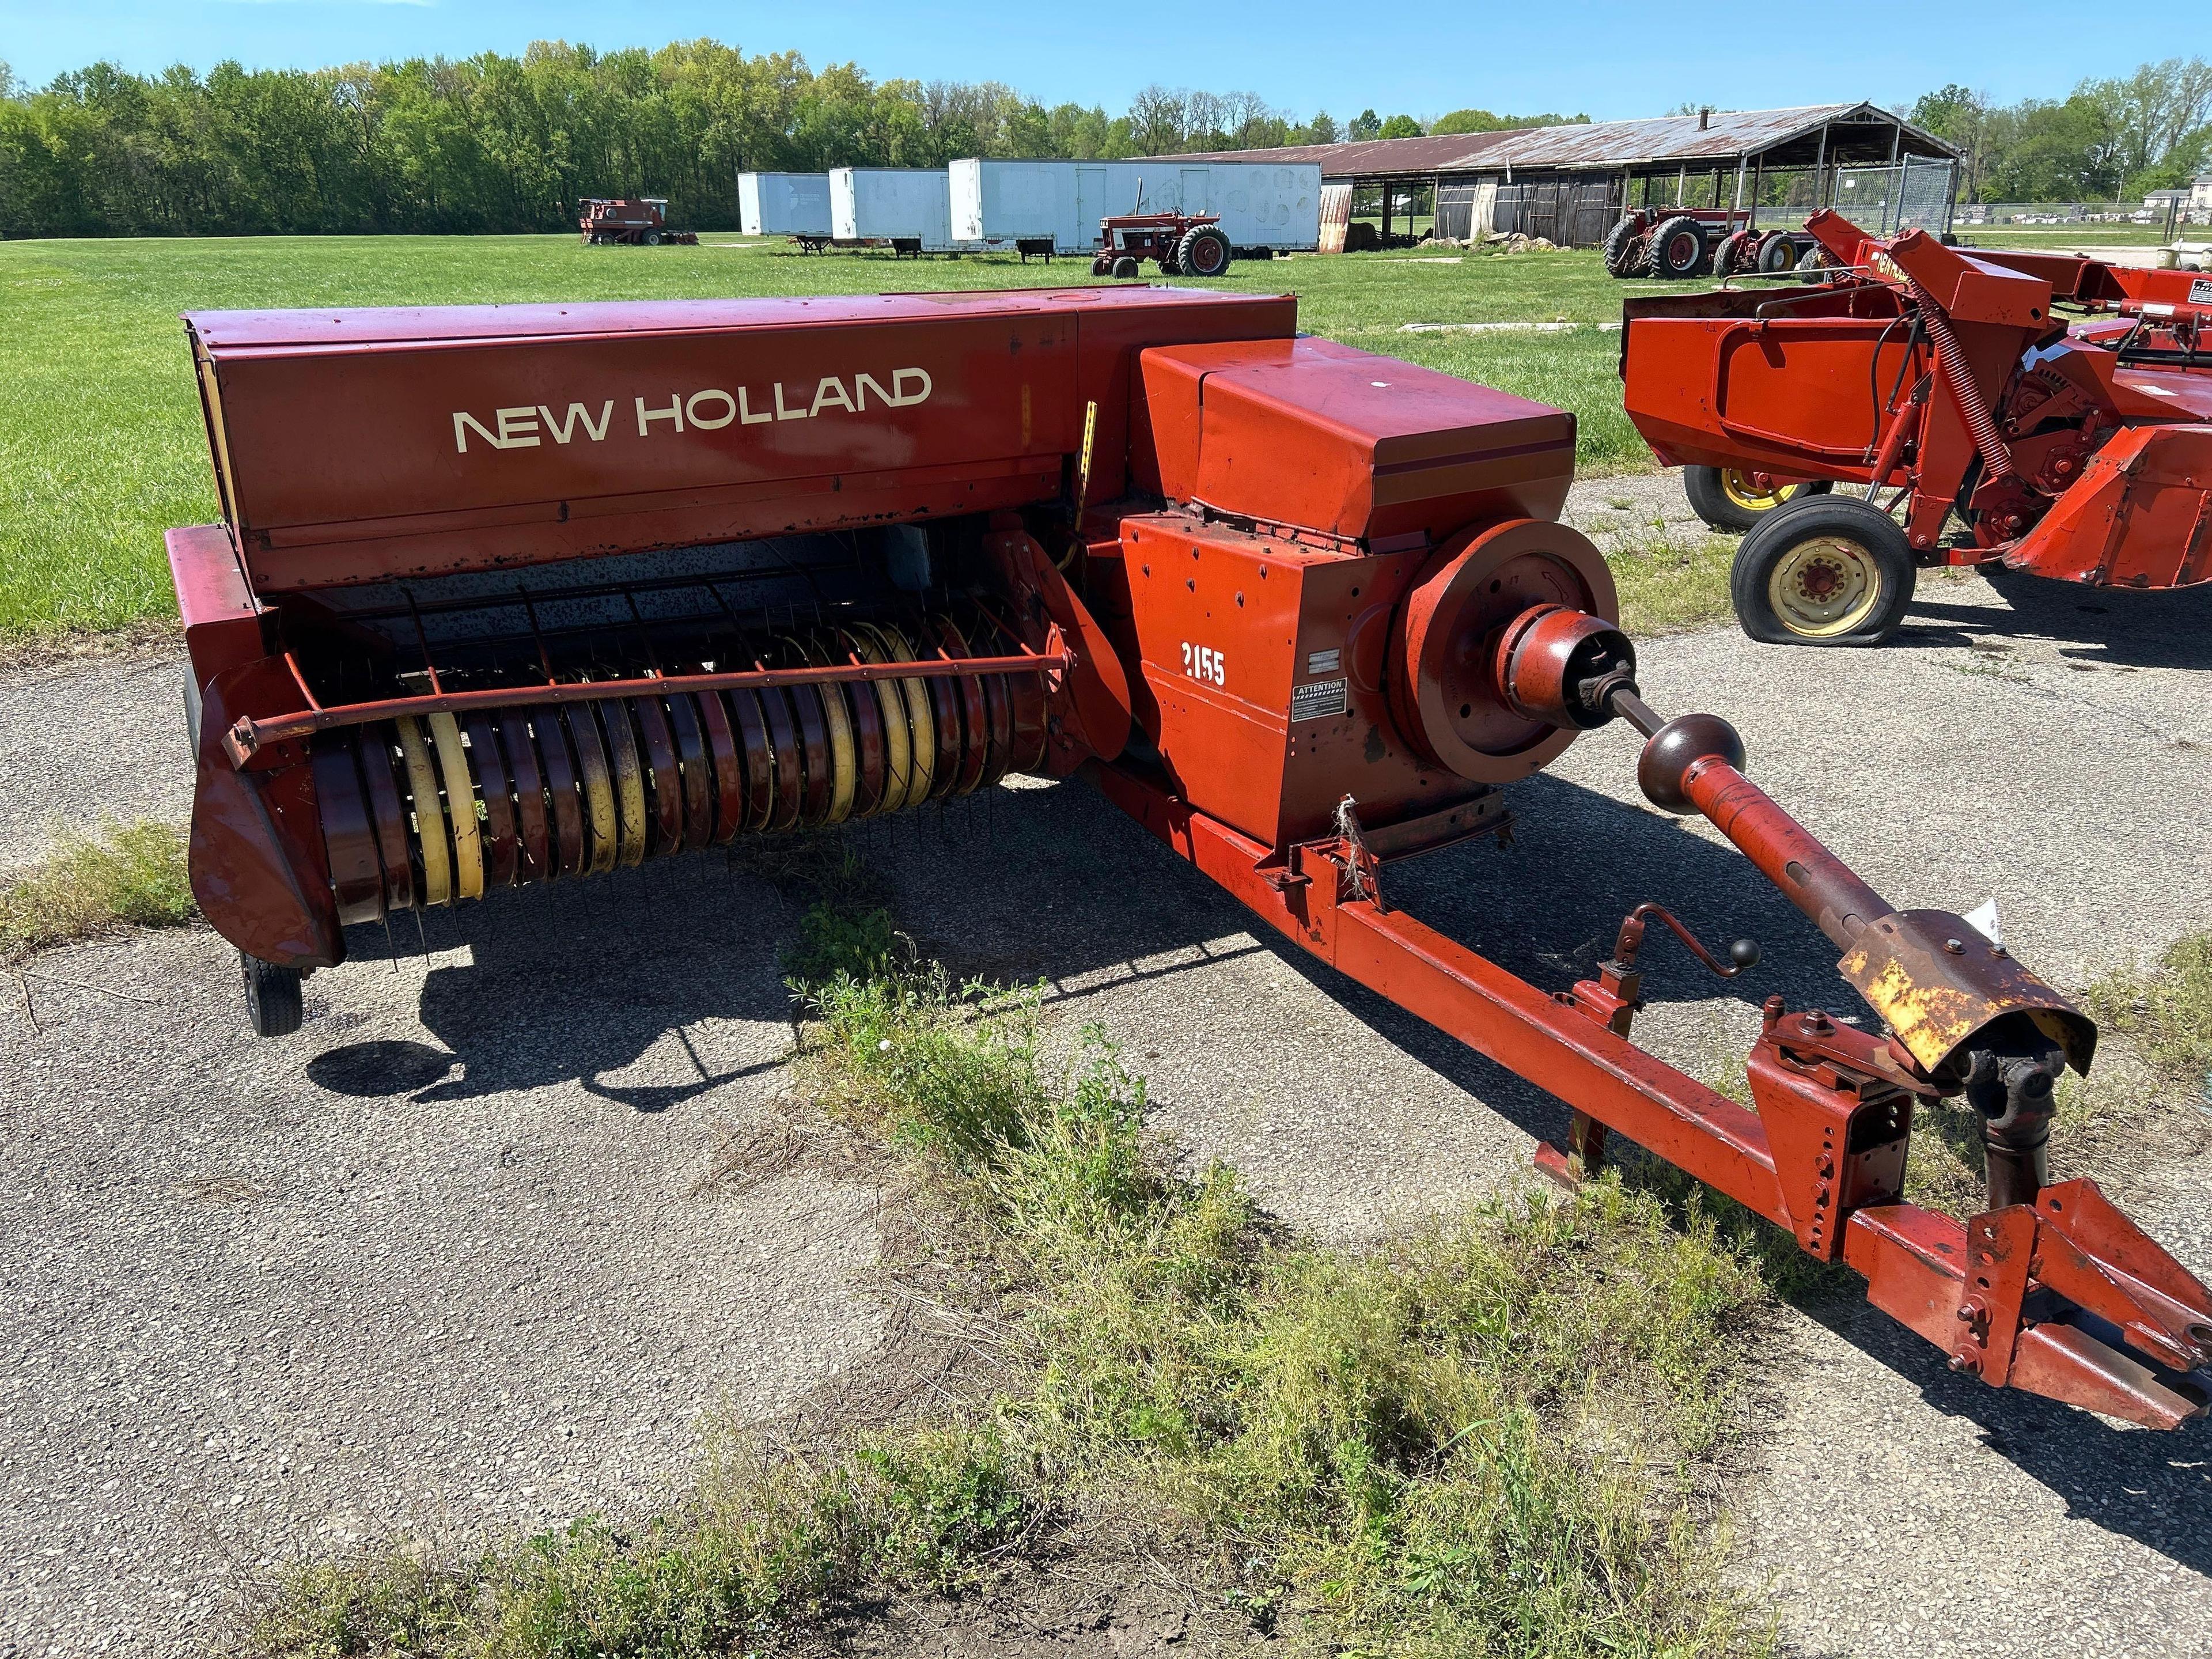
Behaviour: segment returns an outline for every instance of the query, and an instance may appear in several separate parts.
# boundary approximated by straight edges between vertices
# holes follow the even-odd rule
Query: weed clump
[[[258,1654],[582,1655],[687,1659],[772,1642],[798,1622],[878,1589],[961,1593],[1034,1536],[1126,1534],[1170,1551],[1257,1626],[1288,1625],[1325,1649],[1378,1656],[1719,1656],[1765,1650],[1766,1621],[1721,1582],[1706,1474],[1736,1414],[1747,1318],[1761,1294],[1756,1268],[1687,1195],[1674,1206],[1608,1180],[1567,1200],[1516,1191],[1377,1251],[1325,1249],[1272,1222],[1227,1164],[1190,1168],[1147,1127],[1146,1089],[1100,1030],[1086,1030],[1064,1063],[1048,1056],[1035,995],[954,983],[939,966],[904,961],[888,920],[817,912],[788,959],[813,1019],[812,1061],[823,1108],[904,1160],[945,1244],[987,1262],[1005,1354],[988,1393],[803,1454],[721,1449],[687,1504],[629,1530],[592,1520],[445,1571],[390,1563],[309,1569],[283,1587],[249,1645]]]
[[[186,924],[198,915],[186,866],[186,842],[182,831],[150,819],[124,824],[106,819],[94,834],[68,832],[43,861],[0,884],[0,957],[9,957],[131,927],[159,927]]]

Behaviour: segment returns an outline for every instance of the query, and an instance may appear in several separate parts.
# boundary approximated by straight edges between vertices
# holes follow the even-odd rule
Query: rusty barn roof
[[[1821,132],[1830,134],[1824,151],[1831,162],[1887,161],[1893,134],[1905,155],[1951,158],[1958,154],[1950,145],[1874,104],[1862,101],[1757,111],[1735,111],[1596,123],[1583,123],[1480,133],[1200,153],[1194,155],[1151,158],[1169,164],[1179,160],[1319,163],[1325,179],[1382,178],[1452,172],[1488,172],[1504,169],[1602,171],[1634,167],[1725,165],[1744,157],[1765,157],[1770,165],[1810,166],[1822,151]]]
[[[1169,162],[1195,160],[1274,163],[1320,163],[1325,178],[1400,176],[1471,167],[1504,142],[1527,135],[1532,130],[1515,129],[1486,132],[1210,152],[1146,159]]]
[[[1707,118],[1693,114],[1528,130],[1482,157],[1485,166],[1577,168],[1730,161],[1815,139],[1822,127],[1862,127],[1902,133],[1905,153],[1948,157],[1956,153],[1949,145],[1869,102],[1811,106],[1765,111],[1712,112]]]

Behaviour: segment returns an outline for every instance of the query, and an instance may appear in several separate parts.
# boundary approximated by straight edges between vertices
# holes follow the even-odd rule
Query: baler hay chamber
[[[1297,335],[1291,298],[1125,289],[841,299],[192,316],[188,321],[226,522],[169,534],[188,644],[198,777],[191,868],[205,915],[240,951],[257,1030],[296,1027],[301,974],[334,967],[380,921],[775,833],[921,809],[1022,771],[1085,779],[1288,939],[1549,1091],[1573,1109],[1566,1152],[1538,1155],[1557,1179],[1588,1179],[1615,1129],[1868,1276],[1869,1297],[1982,1378],[2168,1428],[2204,1410],[2212,1296],[2083,1182],[2047,1182],[2055,1079],[2091,1062],[2094,1027],[1960,916],[1891,906],[1748,780],[1738,736],[1712,714],[1662,715],[1644,702],[1603,558],[1558,517],[1574,467],[1572,417],[1452,377]],[[1662,908],[1638,907],[1595,978],[1550,993],[1522,981],[1386,902],[1392,862],[1503,830],[1506,787],[1616,719],[1643,733],[1638,781],[1662,807],[1707,816],[1832,941],[1884,1031],[1770,1000],[1747,1068],[1753,1112],[1634,1046],[1647,921],[1664,921],[1716,970],[1732,975]],[[1962,1222],[1898,1196],[1916,1103],[1962,1094],[1984,1119],[1989,1206]]]

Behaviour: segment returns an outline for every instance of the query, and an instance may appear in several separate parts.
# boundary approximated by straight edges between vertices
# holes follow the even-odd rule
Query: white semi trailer
[[[969,247],[1018,247],[1038,252],[1048,240],[1055,253],[1088,253],[1097,245],[1101,219],[1110,215],[1174,213],[1218,215],[1232,245],[1239,250],[1310,251],[1318,246],[1321,180],[1318,165],[1231,162],[1012,161],[961,160],[950,166],[950,236],[956,244]]]
[[[830,184],[828,173],[769,173],[747,172],[738,175],[741,230],[748,235],[788,236],[817,243],[828,241],[833,235]]]
[[[840,242],[888,244],[901,253],[949,252],[959,250],[951,228],[949,177],[942,170],[865,168],[833,169],[829,175],[833,239]]]

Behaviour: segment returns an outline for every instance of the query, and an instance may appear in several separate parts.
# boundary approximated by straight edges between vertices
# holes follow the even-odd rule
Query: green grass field
[[[0,639],[118,629],[174,610],[160,538],[168,526],[211,520],[217,511],[179,313],[190,309],[747,295],[1038,286],[1093,282],[1081,261],[1022,264],[1011,255],[899,262],[880,254],[802,255],[738,238],[713,238],[699,248],[585,248],[568,237],[131,240],[16,242],[0,246],[0,370],[11,391],[0,409]],[[1646,465],[1649,454],[1620,410],[1615,332],[1497,334],[1402,333],[1403,323],[1519,320],[1617,321],[1624,294],[1655,285],[1608,280],[1593,253],[1564,253],[1441,262],[1387,254],[1241,264],[1212,287],[1298,293],[1305,328],[1568,408],[1582,417],[1581,466],[1590,472]]]
[[[1975,226],[1961,223],[1955,230],[1961,245],[1970,247],[2007,248],[2036,252],[2064,252],[2076,247],[2156,247],[2166,240],[2162,224],[2151,226],[2118,223]],[[2201,240],[2212,235],[2204,227],[2178,227],[2175,234],[2182,240]]]

